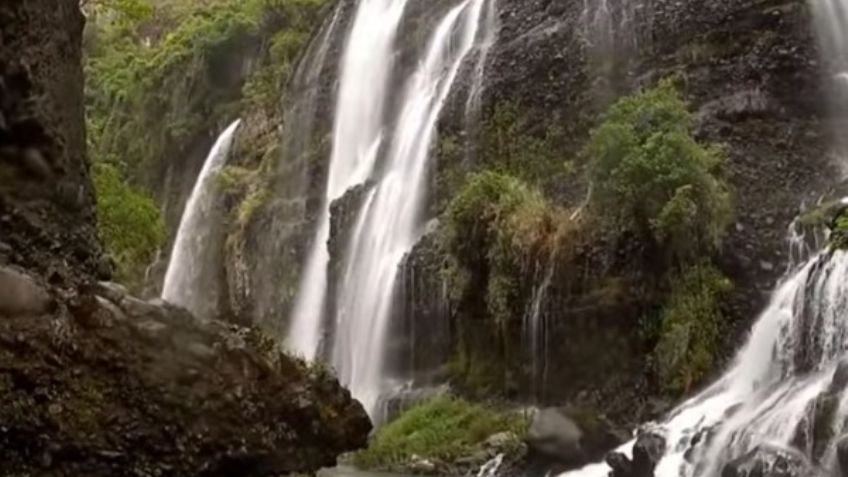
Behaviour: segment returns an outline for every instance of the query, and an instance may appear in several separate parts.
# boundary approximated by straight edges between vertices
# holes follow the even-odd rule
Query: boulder
[[[49,294],[30,277],[13,269],[5,267],[0,267],[0,317],[39,316],[51,311],[52,300]]]
[[[761,445],[747,453],[725,464],[721,473],[721,477],[814,477],[816,473],[805,457],[798,452],[788,449],[772,446]]]
[[[123,285],[112,282],[102,281],[97,284],[94,289],[94,293],[98,296],[108,300],[116,305],[121,306],[124,299],[129,296],[129,292]]]
[[[666,447],[666,441],[664,437],[658,433],[653,431],[646,431],[639,434],[633,449],[633,460],[634,470],[641,473],[641,475],[651,475],[656,467],[658,463],[665,453]]]
[[[165,309],[157,303],[148,302],[131,296],[126,296],[121,302],[119,306],[129,315],[133,317],[144,318],[161,318],[165,313]]]
[[[557,408],[549,408],[538,411],[534,417],[527,438],[528,450],[532,460],[542,465],[562,470],[569,470],[602,459],[607,451],[620,445],[623,441],[604,417],[584,409],[569,406]]]
[[[666,447],[666,440],[661,434],[653,430],[642,430],[639,434],[633,448],[633,459],[629,458],[622,453],[614,452],[607,455],[606,462],[613,469],[609,477],[653,477],[657,465],[665,453]]]
[[[566,463],[579,463],[585,459],[584,453],[581,443],[584,435],[577,423],[560,408],[546,408],[536,413],[530,427],[527,438],[527,442],[530,449],[545,456]]]

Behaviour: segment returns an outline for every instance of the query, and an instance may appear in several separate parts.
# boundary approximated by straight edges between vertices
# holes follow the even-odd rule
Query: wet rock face
[[[0,442],[0,475],[84,475],[261,476],[313,472],[321,467],[334,465],[337,455],[364,446],[372,425],[363,409],[334,378],[279,353],[274,343],[256,332],[221,323],[199,324],[189,313],[157,301],[146,302],[133,297],[120,288],[106,284],[91,289],[101,295],[82,294],[61,305],[58,313],[37,319],[25,317],[0,320]]]
[[[86,162],[82,95],[83,81],[80,44],[84,20],[76,0],[33,0],[4,2],[0,6],[0,86],[0,236],[8,249],[0,258],[7,263],[35,270],[55,284],[73,284],[82,275],[96,273],[101,250],[94,232],[94,201]]]
[[[818,475],[805,459],[801,455],[775,447],[761,446],[725,465],[720,477],[814,477]]]
[[[801,203],[814,203],[839,178],[828,158],[830,119],[822,103],[821,70],[808,4],[802,1],[762,1],[706,2],[698,0],[667,0],[608,2],[611,8],[637,8],[625,23],[621,14],[613,18],[611,43],[599,48],[595,26],[586,24],[584,2],[533,0],[499,0],[500,35],[490,53],[483,94],[483,118],[492,114],[498,104],[514,103],[539,133],[549,124],[563,129],[562,157],[577,157],[606,108],[616,99],[669,76],[680,77],[680,88],[697,120],[694,132],[699,140],[726,145],[729,157],[727,172],[734,189],[735,223],[730,226],[716,264],[735,284],[722,308],[731,323],[721,346],[723,356],[730,356],[759,312],[787,262],[786,232]],[[659,304],[651,284],[651,266],[630,258],[639,256],[643,249],[608,251],[618,245],[593,241],[578,251],[588,265],[561,268],[540,309],[548,310],[544,362],[539,371],[495,363],[497,371],[516,377],[522,390],[531,388],[525,382],[542,383],[537,397],[543,404],[585,400],[604,411],[623,427],[653,418],[665,407],[651,402],[657,391],[636,326],[642,316]],[[471,76],[466,71],[440,122],[441,135],[463,137],[465,124],[464,97]],[[430,284],[418,279],[402,309],[437,309],[441,283]],[[554,186],[550,195],[570,208],[581,204],[588,188],[588,180],[578,172],[572,181]],[[460,334],[472,324],[493,325],[479,317],[485,313],[461,303],[449,303],[451,328]],[[482,357],[485,364],[493,363],[491,340],[474,341],[480,332],[450,338],[471,349],[465,355]],[[444,256],[431,257],[426,247],[418,247],[407,261],[421,271],[440,267]],[[522,330],[513,327],[505,348],[523,349]],[[434,158],[439,174],[464,170],[442,158]],[[485,168],[490,157],[473,157],[474,167]],[[512,390],[507,385],[497,391],[509,396]],[[590,363],[583,366],[558,366],[573,362]],[[467,300],[484,296],[484,290]]]
[[[609,477],[653,477],[656,468],[666,449],[666,442],[665,438],[657,433],[648,430],[640,432],[634,445],[633,452],[633,458],[631,459],[621,453],[613,452],[607,455],[606,460],[612,469]]]

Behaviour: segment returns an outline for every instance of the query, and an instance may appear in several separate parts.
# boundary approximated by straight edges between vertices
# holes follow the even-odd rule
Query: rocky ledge
[[[38,279],[18,270],[0,267],[0,291],[16,291],[0,299],[0,455],[0,475],[60,476],[261,476],[313,471],[335,463],[338,454],[364,446],[372,424],[358,402],[325,370],[308,366],[281,353],[274,342],[251,330],[217,322],[201,323],[185,311],[157,301],[145,302],[129,295],[120,285],[103,283],[74,291],[45,287]]]

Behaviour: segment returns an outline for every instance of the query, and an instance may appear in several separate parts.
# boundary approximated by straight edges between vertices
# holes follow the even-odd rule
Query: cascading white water
[[[373,415],[379,397],[386,387],[383,361],[395,287],[401,261],[419,238],[421,225],[421,211],[426,195],[428,153],[434,139],[436,122],[464,59],[472,49],[478,36],[480,21],[487,0],[465,0],[447,12],[438,24],[430,40],[424,57],[412,74],[400,98],[402,110],[391,132],[385,167],[375,187],[369,193],[360,211],[346,253],[347,261],[338,296],[333,361],[341,379]]]
[[[324,202],[318,220],[318,225],[305,266],[297,299],[292,316],[292,323],[286,342],[289,349],[309,360],[314,359],[320,343],[329,258],[327,243],[330,237],[330,205],[350,188],[365,181],[372,172],[382,143],[386,94],[393,65],[394,42],[407,0],[361,0],[346,46],[340,70],[339,89],[334,118],[333,143]]]
[[[812,404],[830,385],[836,368],[848,349],[848,320],[843,319],[848,311],[848,253],[839,251],[815,256],[783,283],[774,294],[768,307],[754,326],[748,342],[738,355],[731,369],[716,383],[672,412],[659,429],[666,439],[668,450],[655,471],[657,477],[719,476],[724,464],[762,444],[791,447],[804,420],[809,419]],[[605,464],[596,464],[562,475],[574,477],[599,477],[608,475],[609,469]],[[838,412],[834,415],[833,426],[841,422],[845,415]],[[709,430],[710,439],[692,439]],[[622,448],[628,452],[632,442]]]
[[[830,60],[836,62],[839,68],[848,68],[848,0],[811,0],[815,21],[818,27],[816,31],[820,38],[823,49],[827,54]],[[843,70],[838,73],[845,78],[846,85],[848,85],[848,70]]]
[[[202,255],[207,246],[212,245],[207,243],[212,229],[218,221],[209,219],[215,204],[215,175],[225,164],[236,131],[240,124],[240,120],[236,120],[219,136],[204,163],[183,213],[166,274],[161,296],[163,300],[185,308],[202,318],[208,318],[208,311],[215,308],[217,304],[203,279],[208,273],[204,274]]]

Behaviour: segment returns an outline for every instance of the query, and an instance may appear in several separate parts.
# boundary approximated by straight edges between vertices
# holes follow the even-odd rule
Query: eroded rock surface
[[[254,331],[220,323],[201,324],[185,311],[161,303],[144,302],[128,296],[119,301],[83,293],[64,304],[59,311],[43,319],[19,318],[0,320],[0,426],[0,473],[7,475],[49,475],[129,475],[231,475],[262,476],[314,471],[321,467],[335,464],[337,455],[364,446],[371,424],[363,409],[331,375],[280,354],[274,342]]]

